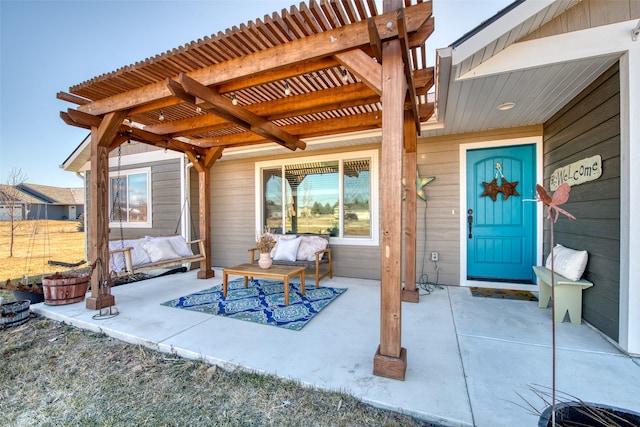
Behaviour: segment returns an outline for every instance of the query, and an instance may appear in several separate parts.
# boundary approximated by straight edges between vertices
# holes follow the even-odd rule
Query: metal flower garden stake
[[[550,248],[551,270],[551,284],[552,312],[552,413],[552,426],[555,426],[556,382],[556,356],[555,333],[555,291],[554,240],[554,224],[558,219],[560,213],[572,220],[576,219],[573,215],[558,206],[567,202],[569,198],[570,187],[566,182],[558,187],[555,193],[551,197],[541,185],[536,185],[537,193],[537,200],[541,202],[546,206],[547,216],[550,222]],[[556,216],[552,216],[554,210]]]

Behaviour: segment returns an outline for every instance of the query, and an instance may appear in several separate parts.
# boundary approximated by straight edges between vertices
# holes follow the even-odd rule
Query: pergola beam
[[[358,49],[333,55],[335,59],[352,73],[365,83],[370,89],[380,96],[382,94],[381,79],[382,72],[381,69],[381,65],[377,63],[368,55],[359,49]]]
[[[271,101],[247,105],[245,109],[267,120],[272,120],[322,112],[348,107],[377,103],[380,97],[363,83],[351,84]],[[212,114],[206,114],[178,120],[146,126],[145,129],[152,133],[176,136],[185,135],[217,129],[223,129],[232,126],[224,120]]]
[[[226,120],[231,120],[238,125],[286,147],[292,150],[299,148],[304,149],[307,145],[294,136],[284,131],[277,126],[265,119],[240,106],[235,105],[229,100],[216,92],[184,74],[180,74],[179,79],[183,89],[187,93],[204,101],[204,104],[198,104],[203,110],[207,110],[219,116],[224,116]]]
[[[413,78],[412,66],[409,54],[409,42],[406,27],[406,23],[404,9],[400,9],[397,16],[398,34],[398,39],[400,43],[403,60],[405,77],[408,86],[407,95],[409,104],[409,108],[412,112],[412,116],[415,124],[415,129],[417,133],[420,133],[420,118],[418,113],[416,95],[415,90],[415,86]]]
[[[372,112],[353,117],[350,116],[291,125],[282,127],[283,130],[307,138],[345,133],[359,130],[380,128],[382,124],[382,112]],[[248,145],[263,142],[267,142],[268,140],[256,134],[248,133],[241,133],[216,137],[202,138],[192,140],[192,143],[196,143],[200,146],[205,147]]]
[[[334,55],[338,53],[368,46],[370,41],[367,21],[359,21],[346,26],[326,31],[279,45],[190,72],[188,76],[206,86],[217,85],[244,78],[294,66],[306,62]],[[117,110],[126,110],[172,96],[164,81],[151,84],[120,94],[112,96],[79,106],[80,110],[94,115],[98,115]],[[411,7],[411,12],[406,18],[406,26],[409,33],[419,30],[432,13],[432,2],[423,2]],[[383,40],[398,37],[397,25],[387,26],[387,22],[395,22],[396,11],[373,17],[379,35]],[[410,49],[418,46],[409,45]]]

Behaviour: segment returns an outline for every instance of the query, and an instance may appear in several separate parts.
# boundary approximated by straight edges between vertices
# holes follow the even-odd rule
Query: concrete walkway
[[[536,386],[547,392],[551,384],[551,309],[538,309],[537,302],[472,297],[468,288],[446,287],[421,296],[419,303],[402,303],[402,346],[407,349],[408,365],[405,382],[373,376],[373,358],[379,343],[380,294],[378,281],[344,278],[324,279],[321,285],[348,288],[346,292],[322,311],[299,332],[163,306],[162,302],[222,283],[220,270],[214,279],[197,280],[194,272],[166,276],[113,288],[119,316],[98,321],[92,317],[98,312],[85,309],[85,303],[56,306],[34,304],[31,309],[40,315],[164,352],[172,352],[184,357],[198,359],[230,369],[244,369],[271,374],[322,389],[347,392],[374,406],[400,412],[447,426],[536,426],[539,418],[526,408],[529,402],[541,411],[545,405],[529,388]],[[640,360],[626,356],[587,324],[576,325],[568,323],[557,324],[557,389],[588,402],[595,402],[640,411]]]

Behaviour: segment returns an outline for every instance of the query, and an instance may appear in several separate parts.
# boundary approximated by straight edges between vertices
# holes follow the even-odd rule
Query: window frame
[[[151,167],[141,167],[143,168],[127,169],[119,171],[111,171],[109,174],[109,196],[109,210],[108,214],[111,219],[112,184],[112,178],[122,177],[127,179],[127,202],[128,204],[129,175],[146,174],[147,180],[147,221],[143,222],[129,222],[128,220],[124,220],[121,222],[117,220],[109,222],[109,227],[114,228],[118,228],[122,225],[122,228],[152,228],[153,223],[152,218],[153,209],[152,206],[152,200]]]
[[[338,190],[340,203],[340,236],[330,238],[331,245],[379,246],[379,231],[380,227],[379,208],[379,168],[378,164],[379,156],[378,150],[372,149],[368,150],[300,157],[295,157],[265,161],[255,162],[255,182],[254,186],[255,202],[255,229],[258,233],[262,228],[263,220],[263,206],[264,196],[262,192],[262,169],[280,167],[283,173],[286,165],[327,161],[339,161],[339,186]],[[369,237],[344,237],[344,207],[343,203],[344,193],[344,182],[343,165],[345,161],[364,159],[370,160],[370,199],[369,203],[371,232]]]

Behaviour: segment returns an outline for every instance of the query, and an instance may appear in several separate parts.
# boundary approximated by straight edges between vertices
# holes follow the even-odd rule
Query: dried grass
[[[213,426],[428,426],[432,425],[396,413],[373,408],[345,394],[323,392],[269,376],[242,372],[231,372],[202,363],[156,352],[143,347],[127,344],[104,335],[90,332],[40,317],[34,317],[26,324],[0,332],[0,343],[2,366],[0,370],[0,411],[4,425],[21,426],[85,425],[122,426]]]
[[[14,235],[14,256],[10,258],[10,242],[11,230],[9,221],[0,221],[0,280],[5,281],[9,279],[20,279],[24,276],[34,276],[61,271],[61,267],[48,265],[49,260],[62,261],[72,263],[85,259],[85,233],[78,231],[78,221],[46,220],[26,220],[17,222],[17,228]]]

